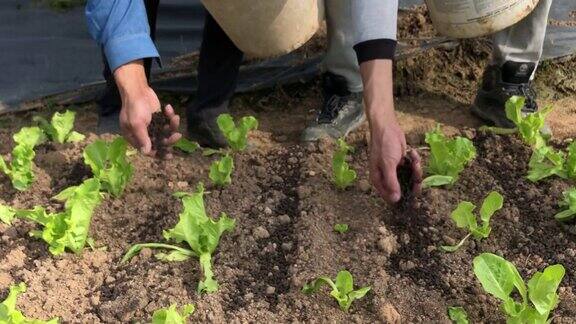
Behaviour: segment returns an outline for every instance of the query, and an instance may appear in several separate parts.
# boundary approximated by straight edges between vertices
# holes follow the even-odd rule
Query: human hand
[[[143,154],[152,156],[156,153],[152,150],[152,141],[148,132],[148,127],[152,120],[153,113],[160,111],[160,102],[155,92],[148,85],[141,61],[135,61],[118,68],[114,73],[122,98],[122,108],[120,114],[120,127],[123,135],[130,144],[141,151]],[[169,104],[164,111],[168,123],[163,127],[166,135],[162,140],[162,144],[167,145],[172,145],[182,136],[178,132],[180,118],[174,111]]]
[[[412,174],[411,184],[413,187],[407,189],[415,192],[419,192],[421,187],[422,172],[421,165],[421,160],[417,152],[412,150],[407,153],[407,146],[404,133],[395,118],[390,117],[383,124],[373,123],[371,127],[370,154],[369,163],[370,179],[373,185],[382,198],[391,203],[395,203],[401,200],[403,192],[397,176],[397,170],[399,166],[406,161],[410,161]],[[408,159],[403,158],[407,154]]]

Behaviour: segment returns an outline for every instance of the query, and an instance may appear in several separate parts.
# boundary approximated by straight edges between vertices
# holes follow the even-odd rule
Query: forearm
[[[378,126],[383,126],[386,122],[396,121],[394,110],[393,89],[392,66],[392,61],[388,59],[378,59],[364,62],[360,66],[360,70],[362,75],[364,86],[364,99],[366,111],[371,128]]]

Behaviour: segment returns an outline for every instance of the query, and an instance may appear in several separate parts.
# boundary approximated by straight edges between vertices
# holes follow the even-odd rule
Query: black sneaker
[[[533,88],[530,79],[536,67],[536,63],[524,63],[508,61],[501,67],[492,65],[486,68],[483,77],[482,87],[478,91],[475,101],[471,108],[471,112],[478,117],[498,127],[507,128],[514,128],[515,126],[506,116],[505,105],[509,98],[513,96],[521,96],[525,98],[525,105],[521,111],[525,114],[532,113],[538,111],[538,106],[536,100],[536,92]],[[549,127],[546,123],[540,132],[544,135],[552,134]]]
[[[321,138],[327,137],[338,138],[344,137],[353,130],[359,127],[365,119],[363,103],[362,93],[353,93],[348,90],[346,78],[330,73],[323,74],[323,91],[324,101],[323,106],[315,122],[304,130],[302,137],[302,141],[315,141]]]
[[[187,112],[187,129],[190,140],[196,141],[201,146],[216,149],[227,147],[227,142],[225,138],[222,134],[217,124],[217,119],[220,114],[228,113],[228,105],[229,101],[226,101],[219,106],[215,107],[205,108],[199,111],[196,111],[190,106]]]

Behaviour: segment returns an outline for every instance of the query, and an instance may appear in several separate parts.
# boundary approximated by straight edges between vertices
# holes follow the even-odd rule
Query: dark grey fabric
[[[103,80],[102,73],[103,66],[100,51],[88,33],[86,26],[83,7],[75,8],[69,11],[59,12],[39,5],[37,0],[0,0],[0,61],[2,65],[0,76],[0,113],[21,102],[77,88],[81,86]],[[200,45],[202,32],[204,12],[199,0],[162,0],[160,4],[157,34],[157,44],[163,59],[167,61],[174,57],[197,50]]]

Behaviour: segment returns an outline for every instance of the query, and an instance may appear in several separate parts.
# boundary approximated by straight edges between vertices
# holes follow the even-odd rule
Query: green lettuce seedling
[[[347,233],[349,230],[349,226],[346,224],[335,224],[334,227],[334,231],[339,232],[337,233],[343,234]],[[1,213],[0,215],[1,217]]]
[[[569,221],[576,218],[576,188],[572,188],[567,191],[563,193],[565,199],[560,203],[560,207],[566,208],[554,216],[557,220],[562,221]],[[0,220],[2,217],[2,212],[0,208]]]
[[[346,158],[349,153],[354,151],[353,147],[349,146],[343,139],[338,139],[337,143],[338,147],[333,156],[332,165],[332,170],[333,182],[339,190],[343,190],[350,186],[354,182],[357,177],[356,171],[350,168],[349,164],[346,162]]]
[[[455,183],[466,165],[476,157],[476,150],[472,142],[468,139],[461,137],[457,137],[453,139],[448,139],[441,131],[439,124],[433,131],[426,133],[425,140],[430,146],[430,157],[427,172],[431,175],[424,179],[423,184],[424,187],[431,187],[436,186],[451,185]]]
[[[233,150],[238,151],[243,151],[247,146],[248,135],[249,131],[258,129],[258,122],[255,117],[251,116],[242,117],[238,123],[238,126],[236,125],[232,116],[228,114],[221,114],[217,119],[217,123],[220,130],[226,139],[229,145]]]
[[[195,306],[192,304],[187,304],[183,306],[179,309],[177,309],[177,305],[173,304],[169,308],[165,308],[157,310],[153,313],[152,324],[187,324],[187,319],[195,310]]]
[[[514,123],[521,138],[525,143],[536,149],[546,145],[546,141],[541,134],[540,130],[542,129],[545,124],[545,118],[552,110],[551,105],[543,109],[533,113],[523,114],[522,109],[525,104],[525,97],[513,96],[505,104],[506,117]]]
[[[36,146],[42,143],[46,140],[46,137],[39,127],[23,127],[18,133],[14,134],[13,138],[16,144],[12,152],[12,159],[9,166],[0,155],[0,171],[8,176],[11,180],[13,187],[20,191],[24,191],[28,189],[34,181],[35,177],[33,171],[35,154],[34,150]]]
[[[15,211],[11,208],[2,204],[0,204],[0,221],[8,225],[11,225],[12,220],[15,218]]]
[[[460,307],[449,307],[448,310],[448,314],[450,318],[454,324],[469,324],[468,316],[467,313],[464,308]]]
[[[232,157],[227,154],[220,159],[213,162],[210,167],[209,177],[213,183],[219,186],[223,187],[231,183],[231,174],[234,168],[234,162]]]
[[[75,117],[76,113],[68,110],[63,113],[56,112],[53,116],[50,123],[44,118],[36,115],[33,120],[39,123],[40,128],[43,130],[50,140],[61,144],[65,143],[78,142],[84,140],[85,136],[73,130]]]
[[[567,148],[566,152],[559,151],[550,146],[544,145],[534,150],[529,162],[529,170],[527,178],[533,182],[536,182],[554,175],[564,179],[576,179],[576,142],[572,142]]]
[[[192,194],[188,193],[176,193],[175,196],[182,199],[183,206],[183,211],[180,215],[179,221],[175,227],[169,230],[164,231],[163,235],[166,240],[171,240],[177,243],[186,242],[190,249],[186,249],[173,245],[157,243],[147,243],[134,245],[126,254],[121,261],[123,263],[128,261],[134,256],[143,248],[159,248],[171,250],[169,253],[155,256],[163,261],[182,261],[194,256],[199,258],[201,267],[204,275],[204,280],[200,281],[198,285],[198,292],[215,292],[218,288],[218,284],[214,277],[212,269],[212,255],[218,246],[221,236],[224,232],[233,230],[235,226],[235,221],[222,212],[218,221],[212,220],[206,213],[203,200],[204,190],[202,183],[200,183],[196,192]]]
[[[100,187],[100,182],[96,179],[88,179],[78,186],[70,187],[58,194],[54,199],[65,202],[64,211],[59,213],[47,213],[45,208],[38,206],[30,210],[19,210],[0,205],[0,213],[5,216],[0,218],[4,222],[8,223],[14,218],[26,219],[40,224],[43,228],[42,230],[31,231],[31,236],[44,240],[49,246],[49,250],[52,254],[57,255],[63,254],[66,248],[76,253],[80,253],[86,245],[93,212],[101,202]]]
[[[303,287],[302,292],[306,294],[311,294],[316,292],[324,285],[329,285],[332,289],[330,295],[337,300],[341,310],[347,312],[353,302],[358,299],[362,298],[370,291],[371,287],[365,287],[355,290],[354,289],[353,278],[350,272],[346,271],[340,271],[337,275],[335,282],[327,277],[320,277]]]
[[[576,179],[576,141],[572,141],[574,142],[570,143],[567,149],[566,159],[565,164],[565,171],[568,178],[572,179]]]
[[[488,237],[491,231],[490,222],[491,217],[499,210],[503,207],[503,196],[497,192],[493,191],[484,200],[480,210],[480,220],[482,221],[482,225],[478,225],[477,218],[473,212],[476,206],[470,202],[466,201],[461,202],[453,212],[452,211],[451,218],[456,224],[458,228],[462,228],[468,230],[469,234],[464,237],[456,246],[442,246],[441,249],[447,252],[453,252],[459,249],[470,236],[472,236],[478,240]]]
[[[21,284],[10,286],[8,297],[0,304],[0,323],[13,324],[58,324],[58,318],[46,321],[31,319],[25,317],[22,312],[17,310],[16,307],[17,300],[19,295],[25,292],[27,288],[24,282],[19,283]]]
[[[536,272],[526,285],[515,266],[510,262],[499,256],[489,253],[484,253],[474,258],[473,264],[474,272],[485,291],[502,301],[501,307],[507,318],[507,323],[548,323],[551,311],[555,309],[559,299],[557,290],[565,274],[564,266],[558,264],[549,266],[542,272]],[[517,301],[515,296],[520,296],[522,301]]]
[[[545,145],[534,150],[531,157],[528,165],[529,169],[527,178],[532,182],[536,182],[548,177],[555,175],[566,179],[568,176],[565,166],[566,159],[564,152],[555,150],[554,148]]]
[[[200,148],[199,144],[195,142],[193,142],[185,138],[182,138],[176,142],[173,146],[175,148],[185,153],[189,154],[194,152],[198,149]]]
[[[90,167],[95,178],[101,181],[102,189],[115,197],[119,197],[123,192],[126,186],[133,176],[134,168],[128,160],[127,155],[128,144],[124,139],[119,137],[110,143],[101,140],[97,140],[86,147],[83,153],[85,163]]]

